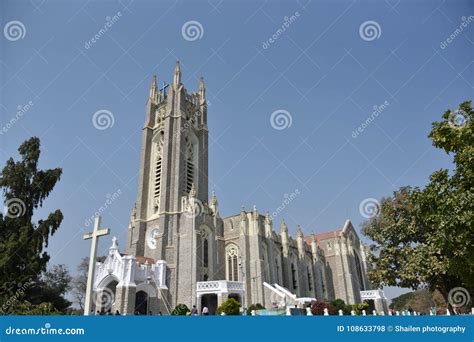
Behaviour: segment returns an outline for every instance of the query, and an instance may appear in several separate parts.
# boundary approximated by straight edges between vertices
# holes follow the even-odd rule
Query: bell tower
[[[207,109],[204,80],[200,78],[197,92],[188,92],[181,81],[181,66],[177,61],[171,84],[164,83],[160,88],[155,75],[152,80],[146,105],[145,123],[143,127],[137,200],[130,219],[127,253],[135,255],[167,260],[172,252],[169,247],[176,246],[174,232],[176,232],[180,223],[179,217],[184,211],[182,198],[190,195],[204,203],[208,201],[208,142]]]

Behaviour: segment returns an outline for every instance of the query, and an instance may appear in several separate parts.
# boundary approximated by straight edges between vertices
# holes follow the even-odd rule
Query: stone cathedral
[[[220,217],[217,195],[208,192],[208,137],[206,93],[204,81],[200,80],[197,92],[188,92],[182,82],[179,61],[174,71],[172,84],[158,88],[156,77],[152,81],[146,106],[145,124],[143,128],[137,201],[131,213],[127,239],[124,243],[125,253],[120,253],[118,243],[114,237],[106,260],[96,264],[96,275],[94,280],[95,310],[106,309],[119,310],[121,314],[169,314],[177,304],[186,304],[190,309],[194,304],[199,311],[206,305],[213,314],[218,305],[229,298],[235,298],[245,307],[258,302],[268,308],[297,305],[301,307],[314,300],[330,300],[341,298],[347,303],[361,303],[361,291],[370,290],[367,275],[366,250],[348,219],[339,230],[305,236],[299,226],[295,237],[290,236],[285,222],[281,222],[276,233],[270,216],[258,212],[256,208],[250,211],[242,210],[229,217]]]

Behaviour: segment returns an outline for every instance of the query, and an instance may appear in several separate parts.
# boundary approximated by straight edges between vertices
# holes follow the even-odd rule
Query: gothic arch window
[[[185,168],[186,166],[185,175],[185,180],[186,178],[185,185],[185,189],[187,195],[190,191],[194,182],[195,172],[194,151],[194,144],[189,140],[191,139],[186,138],[186,159]]]
[[[313,290],[312,284],[313,282],[312,275],[309,267],[307,267],[307,271],[308,285],[308,290],[311,291]]]
[[[354,252],[356,268],[356,271],[358,278],[360,290],[365,290],[365,288],[362,273],[362,268],[359,257],[358,257],[357,253]]]
[[[238,281],[239,279],[238,259],[239,255],[239,250],[237,246],[233,244],[231,244],[226,247],[226,279],[230,281]]]
[[[276,283],[279,283],[280,281],[280,270],[279,263],[277,259],[275,259],[275,263],[276,275],[275,280],[276,278]]]
[[[211,229],[207,225],[203,224],[197,228],[196,233],[197,244],[196,249],[198,253],[200,266],[199,271],[199,278],[203,281],[207,281],[206,279],[212,278],[213,274],[214,266],[212,256],[214,247],[212,243],[214,235]]]
[[[326,285],[325,287],[326,280],[323,276],[323,272],[318,266],[317,269],[317,274],[321,282],[321,289],[323,297],[325,296],[326,292]],[[323,267],[325,266],[320,266]]]
[[[297,285],[296,270],[294,263],[291,263],[291,269],[292,283],[293,289],[297,289]]]
[[[203,241],[203,265],[204,267],[208,267],[209,263],[209,246],[208,239],[206,236]]]
[[[164,132],[160,132],[158,135],[158,139],[155,145],[155,159],[154,172],[153,202],[153,206],[156,212],[159,206],[159,200],[161,188],[162,168],[163,143],[164,141]]]
[[[270,282],[270,275],[269,264],[267,261],[267,248],[266,244],[262,244],[262,252],[263,270],[263,281]]]

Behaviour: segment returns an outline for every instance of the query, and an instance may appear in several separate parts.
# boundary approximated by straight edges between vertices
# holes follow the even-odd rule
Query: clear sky
[[[156,74],[159,82],[170,82],[176,60],[181,60],[184,85],[190,90],[197,90],[199,77],[203,76],[207,86],[210,139],[209,162],[210,190],[216,190],[222,217],[238,213],[242,205],[249,210],[255,205],[260,212],[275,212],[294,191],[300,193],[273,219],[277,231],[282,217],[287,221],[291,234],[299,223],[306,234],[340,228],[349,217],[358,231],[364,219],[358,208],[365,198],[381,198],[403,185],[424,185],[433,171],[451,166],[451,158],[433,147],[427,136],[433,121],[438,120],[443,112],[473,97],[474,17],[474,4],[468,1],[185,1],[97,1],[7,0],[0,3],[0,129],[0,165],[11,156],[18,157],[16,150],[21,142],[34,135],[42,138],[41,168],[61,167],[64,174],[37,217],[59,207],[65,216],[62,226],[50,241],[51,263],[65,263],[74,271],[81,258],[88,255],[90,243],[82,240],[88,218],[115,193],[121,193],[103,214],[102,222],[124,246],[130,212],[136,197],[140,142],[147,95],[152,76]],[[94,127],[93,114],[101,110],[109,111],[113,121],[101,129]],[[100,253],[104,254],[111,243],[111,236],[100,241]],[[400,291],[387,290],[389,297]],[[18,106],[25,108],[19,116]]]

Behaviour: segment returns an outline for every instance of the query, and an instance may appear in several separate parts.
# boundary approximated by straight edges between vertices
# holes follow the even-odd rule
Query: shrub
[[[229,299],[222,303],[217,309],[216,313],[217,315],[221,315],[223,311],[226,315],[239,315],[239,310],[241,305],[238,301],[233,298],[229,298]]]
[[[337,315],[339,314],[339,310],[342,310],[345,316],[346,315],[350,315],[351,309],[352,311],[352,306],[350,305],[346,305],[344,301],[341,299],[335,299],[335,300],[331,302],[331,303],[334,308],[335,313],[333,313]]]
[[[255,304],[252,304],[248,307],[247,311],[247,315],[251,315],[252,310],[258,310],[265,309],[265,307],[259,303]]]
[[[336,310],[337,311],[331,303],[322,302],[320,301],[316,301],[312,303],[311,307],[311,311],[313,315],[324,315],[324,309],[327,308],[330,315],[332,315],[336,314]]]
[[[353,303],[352,308],[356,313],[358,315],[362,315],[362,310],[366,310],[367,315],[368,314],[367,310],[369,306],[369,304],[365,303],[360,303],[358,304],[354,304]]]
[[[336,311],[340,310],[344,310],[345,306],[346,306],[344,300],[340,299],[336,299],[331,302],[331,303]]]
[[[172,311],[171,315],[185,316],[186,315],[190,312],[189,308],[184,304],[177,304],[174,310]]]
[[[41,316],[50,315],[61,315],[61,312],[54,308],[54,306],[50,303],[43,303],[36,305],[34,305],[27,301],[21,302],[15,302],[13,306],[9,307],[5,310],[0,310],[0,314],[2,315],[6,314],[11,315],[43,315]]]

